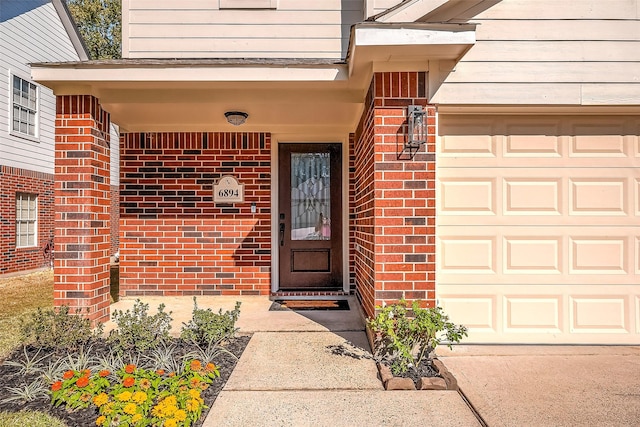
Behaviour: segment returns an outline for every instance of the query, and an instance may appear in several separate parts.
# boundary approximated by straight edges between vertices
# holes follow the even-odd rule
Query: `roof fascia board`
[[[365,23],[355,25],[355,41],[354,46],[371,46],[429,44],[471,44],[475,43],[475,24],[430,24],[424,23],[380,25]]]
[[[436,9],[424,16],[418,19],[418,21],[429,22],[467,22],[471,19],[475,18],[477,15],[501,2],[503,0],[453,0]]]
[[[52,0],[52,3],[57,13],[60,18],[64,28],[69,37],[72,44],[78,55],[80,61],[86,61],[90,59],[90,56],[88,50],[75,22],[72,17],[69,9],[64,0]]]
[[[373,17],[376,22],[413,22],[445,4],[455,0],[406,0],[401,3]]]
[[[503,0],[407,0],[383,12],[371,19],[378,22],[414,22],[418,21],[427,22],[465,22],[474,17],[479,13],[493,6]]]
[[[41,63],[31,64],[31,72],[35,81],[44,83],[48,82],[60,84],[72,82],[80,85],[86,82],[94,82],[98,81],[109,82],[226,82],[327,82],[346,81],[348,77],[347,64],[341,64],[313,67],[261,66],[238,66],[230,65],[224,66],[216,65],[191,67],[187,66],[171,66],[160,62],[145,66],[138,64],[132,66],[122,62],[117,66],[98,63],[93,66],[88,63],[59,63],[55,64]]]

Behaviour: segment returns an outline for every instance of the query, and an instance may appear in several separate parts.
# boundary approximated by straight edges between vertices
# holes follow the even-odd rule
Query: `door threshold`
[[[307,291],[296,290],[298,291],[283,291],[271,292],[270,296],[270,300],[284,299],[297,300],[321,300],[329,298],[332,299],[348,299],[351,293],[337,290]]]

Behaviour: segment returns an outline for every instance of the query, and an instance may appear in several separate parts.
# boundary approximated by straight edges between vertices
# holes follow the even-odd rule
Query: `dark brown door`
[[[279,207],[278,220],[280,290],[309,290],[342,289],[342,192],[341,144],[297,144],[279,144]]]

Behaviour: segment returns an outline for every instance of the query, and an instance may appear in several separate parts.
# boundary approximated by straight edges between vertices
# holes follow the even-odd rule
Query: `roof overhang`
[[[112,121],[127,131],[267,131],[272,133],[342,135],[356,130],[373,71],[428,71],[428,61],[436,59],[458,60],[475,42],[475,26],[471,24],[385,24],[366,22],[353,26],[347,61],[308,60],[228,59],[122,60],[32,64],[32,75],[35,81],[53,89],[56,95],[87,94],[98,97],[104,109],[111,113]],[[227,123],[224,116],[225,111],[242,111],[250,114],[247,122],[239,128]]]
[[[390,23],[407,22],[466,22],[485,10],[502,1],[503,0],[406,0],[371,18],[373,21]]]
[[[371,22],[365,22],[352,27],[351,41],[348,59],[350,76],[365,76],[367,67],[373,64],[373,71],[426,71],[428,67],[428,62],[436,60],[451,60],[457,62],[475,43],[475,24],[428,24],[418,23],[396,24],[383,24]]]

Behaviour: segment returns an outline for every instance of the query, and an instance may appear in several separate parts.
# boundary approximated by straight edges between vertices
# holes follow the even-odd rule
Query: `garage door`
[[[454,320],[471,328],[468,342],[523,343],[640,343],[640,118],[613,116],[489,116],[440,115],[438,124],[437,193],[437,299]]]

